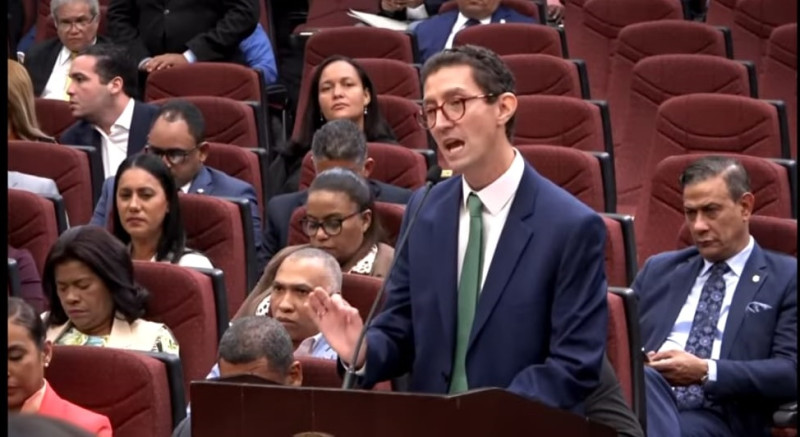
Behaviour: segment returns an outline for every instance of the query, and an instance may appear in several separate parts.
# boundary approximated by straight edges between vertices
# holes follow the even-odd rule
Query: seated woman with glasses
[[[131,257],[136,260],[167,262],[187,267],[214,268],[207,257],[196,251],[187,248],[185,233],[181,219],[178,191],[175,180],[162,159],[152,154],[139,154],[126,158],[119,167],[115,179],[114,186],[116,191],[113,212],[113,232],[118,239],[129,246]]]
[[[149,293],[134,281],[133,263],[127,248],[104,229],[96,226],[87,225],[72,228],[61,235],[47,257],[42,280],[45,293],[50,301],[50,311],[44,315],[48,341],[61,345],[95,346],[179,354],[178,342],[166,325],[143,320]]]
[[[325,59],[314,71],[305,97],[307,106],[302,119],[295,121],[301,123],[297,134],[280,152],[269,168],[269,192],[266,197],[298,191],[300,171],[303,158],[310,149],[314,133],[329,120],[350,119],[364,132],[367,142],[397,143],[394,133],[380,112],[376,93],[371,80],[364,69],[352,59],[343,56],[335,55]]]

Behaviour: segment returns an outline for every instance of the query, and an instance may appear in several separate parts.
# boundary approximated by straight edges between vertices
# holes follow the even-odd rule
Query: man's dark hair
[[[169,122],[174,122],[182,120],[187,124],[190,134],[198,145],[204,141],[205,125],[203,114],[197,106],[187,100],[179,99],[171,99],[161,106],[157,114],[157,118],[163,118]]]
[[[315,162],[323,160],[340,160],[352,162],[358,165],[363,165],[367,157],[367,144],[363,133],[355,123],[348,119],[341,119],[328,122],[324,125],[314,134],[312,142],[312,156]]]
[[[126,48],[118,45],[103,43],[91,45],[79,52],[78,56],[91,56],[96,58],[95,72],[100,76],[101,83],[106,84],[116,77],[122,78],[123,84],[123,89],[126,95],[134,98],[138,97],[138,68],[135,61]]]
[[[733,158],[720,156],[708,156],[699,159],[688,165],[680,177],[680,181],[681,189],[684,190],[687,186],[707,180],[721,175],[725,180],[730,196],[734,201],[738,201],[743,195],[751,190],[749,175],[746,170],[739,161]]]
[[[240,364],[247,363],[266,357],[269,368],[283,376],[287,375],[293,362],[293,347],[291,339],[288,333],[281,323],[269,317],[261,316],[248,316],[234,320],[224,334],[219,345],[219,358],[233,364]]]
[[[484,94],[491,94],[494,96],[486,99],[490,103],[496,102],[501,94],[508,92],[515,93],[515,79],[509,68],[496,53],[486,48],[472,45],[464,45],[442,51],[429,58],[422,68],[421,77],[423,85],[428,77],[443,68],[447,67],[464,65],[471,66],[473,78]],[[516,114],[507,121],[505,133],[510,142],[513,136]]]

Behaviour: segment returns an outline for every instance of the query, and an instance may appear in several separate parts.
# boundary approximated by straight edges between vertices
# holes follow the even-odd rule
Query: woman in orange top
[[[45,340],[45,329],[41,319],[29,305],[19,298],[8,297],[8,400],[9,412],[34,413],[64,420],[90,432],[99,437],[112,437],[112,431],[109,418],[85,409],[62,399],[47,382],[44,376],[44,369],[48,366],[52,356],[52,344]]]

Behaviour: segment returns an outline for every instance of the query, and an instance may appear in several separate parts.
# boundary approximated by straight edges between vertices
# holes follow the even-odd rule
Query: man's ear
[[[198,158],[203,164],[207,158],[210,146],[209,146],[208,142],[204,141],[198,145]]]
[[[739,201],[739,204],[742,209],[743,218],[748,219],[752,214],[754,206],[755,199],[753,194],[749,192],[743,194]]]
[[[367,157],[364,163],[362,174],[363,179],[369,179],[374,168],[375,162],[373,158]]]
[[[302,367],[300,361],[294,361],[290,366],[289,371],[287,377],[286,385],[293,386],[302,386],[303,378]]]
[[[111,94],[118,94],[124,92],[124,83],[122,77],[116,76],[110,80],[108,84]]]
[[[513,93],[505,92],[499,96],[498,101],[499,114],[498,115],[498,124],[505,126],[516,112],[518,104],[517,97]]]

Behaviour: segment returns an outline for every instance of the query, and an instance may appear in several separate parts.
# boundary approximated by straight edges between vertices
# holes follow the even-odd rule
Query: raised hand
[[[353,307],[338,294],[330,295],[322,287],[317,287],[311,292],[305,305],[306,309],[318,328],[332,348],[336,351],[342,361],[348,364],[353,355],[359,335],[363,327],[363,322],[357,309]],[[363,366],[366,354],[366,345],[364,345],[355,364],[355,369]]]

